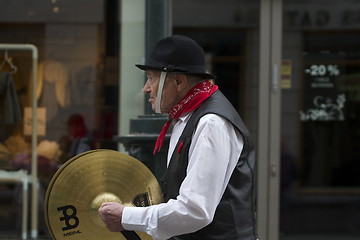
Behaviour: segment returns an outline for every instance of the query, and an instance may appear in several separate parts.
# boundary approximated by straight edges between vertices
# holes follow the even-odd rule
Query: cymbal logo
[[[132,202],[134,206],[139,207],[143,207],[150,206],[149,197],[147,192],[143,193],[141,193],[135,196]]]
[[[62,211],[63,216],[61,218],[60,216],[60,221],[65,221],[65,223],[66,227],[62,227],[62,231],[64,231],[76,228],[79,224],[79,219],[76,215],[77,213],[77,209],[72,205],[65,205],[67,206],[58,207],[57,209],[58,211]]]

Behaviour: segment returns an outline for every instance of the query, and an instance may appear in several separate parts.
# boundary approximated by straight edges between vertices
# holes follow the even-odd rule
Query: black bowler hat
[[[167,37],[159,41],[154,48],[148,60],[145,65],[136,64],[137,67],[143,70],[153,69],[171,73],[177,73],[195,75],[199,76],[206,79],[214,79],[217,77],[207,72],[206,73],[205,64],[204,50],[193,40],[187,37],[180,35],[172,35],[174,36]]]

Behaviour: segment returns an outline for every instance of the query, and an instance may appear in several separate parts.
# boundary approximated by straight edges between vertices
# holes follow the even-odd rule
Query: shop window
[[[178,27],[174,29],[174,34],[180,34],[188,36],[197,41],[204,50],[206,57],[207,70],[217,76],[216,83],[224,94],[234,106],[241,114],[243,116],[246,114],[244,110],[246,101],[245,86],[246,81],[245,78],[245,68],[246,64],[244,60],[245,56],[244,57],[245,52],[244,48],[246,39],[245,32],[240,29],[207,28],[186,28]]]
[[[118,58],[119,46],[119,10],[118,1],[32,1],[30,2],[17,0],[7,2],[0,7],[0,43],[23,44],[29,43],[35,45],[38,50],[38,89],[34,90],[38,103],[38,141],[37,145],[38,159],[38,175],[42,195],[46,190],[47,185],[58,168],[71,157],[81,152],[97,148],[117,149],[117,144],[111,139],[117,134],[118,116],[118,97],[119,63]],[[5,90],[0,92],[0,170],[14,171],[23,170],[31,171],[31,133],[27,127],[32,105],[32,82],[31,75],[32,59],[30,53],[13,50],[0,50],[0,65],[6,54],[18,70],[10,75],[19,104],[20,118],[9,122],[7,116],[9,112],[5,104],[6,94]],[[5,209],[0,219],[2,223],[0,230],[11,230],[17,227],[14,216],[22,215],[11,208],[6,208],[10,203],[1,198],[0,203]],[[47,232],[44,219],[40,216],[40,234]],[[8,66],[1,66],[0,77],[9,71]],[[11,186],[1,185],[1,192],[6,194]],[[4,82],[2,78],[0,84]]]
[[[303,159],[301,165],[303,171],[301,184],[305,187],[360,187],[360,179],[358,175],[360,169],[360,51],[360,33],[356,31],[348,31],[346,32],[305,32],[303,38],[304,47],[303,56],[303,80],[301,84],[303,93],[301,101],[299,117],[301,122],[302,142],[301,155]]]

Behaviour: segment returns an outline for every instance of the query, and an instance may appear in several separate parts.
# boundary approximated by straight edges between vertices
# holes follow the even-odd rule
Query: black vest
[[[207,226],[195,232],[170,238],[176,240],[184,239],[201,240],[254,240],[257,238],[255,222],[255,159],[254,147],[247,129],[237,112],[223,94],[218,90],[205,101],[193,113],[180,137],[169,164],[167,171],[163,179],[162,184],[165,202],[178,196],[180,186],[185,177],[188,163],[188,154],[193,134],[200,118],[206,114],[212,113],[222,116],[231,122],[241,133],[244,139],[244,146],[241,155],[235,168],[232,174],[228,185],[216,210],[213,221]],[[179,143],[182,142],[181,150],[178,154]]]

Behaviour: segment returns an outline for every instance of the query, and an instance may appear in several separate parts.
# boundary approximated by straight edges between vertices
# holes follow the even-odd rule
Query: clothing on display
[[[3,109],[4,123],[7,124],[17,123],[22,120],[22,115],[21,108],[16,91],[13,81],[12,77],[12,73],[8,72],[0,72],[0,97],[4,99],[5,100],[1,101],[3,105]]]
[[[38,87],[36,92],[38,100],[40,97],[40,105],[47,109],[47,121],[49,121],[53,118],[57,116],[59,109],[68,106],[69,102],[69,88],[68,90],[69,73],[68,69],[65,65],[58,61],[54,59],[47,59],[39,64],[38,73]]]

